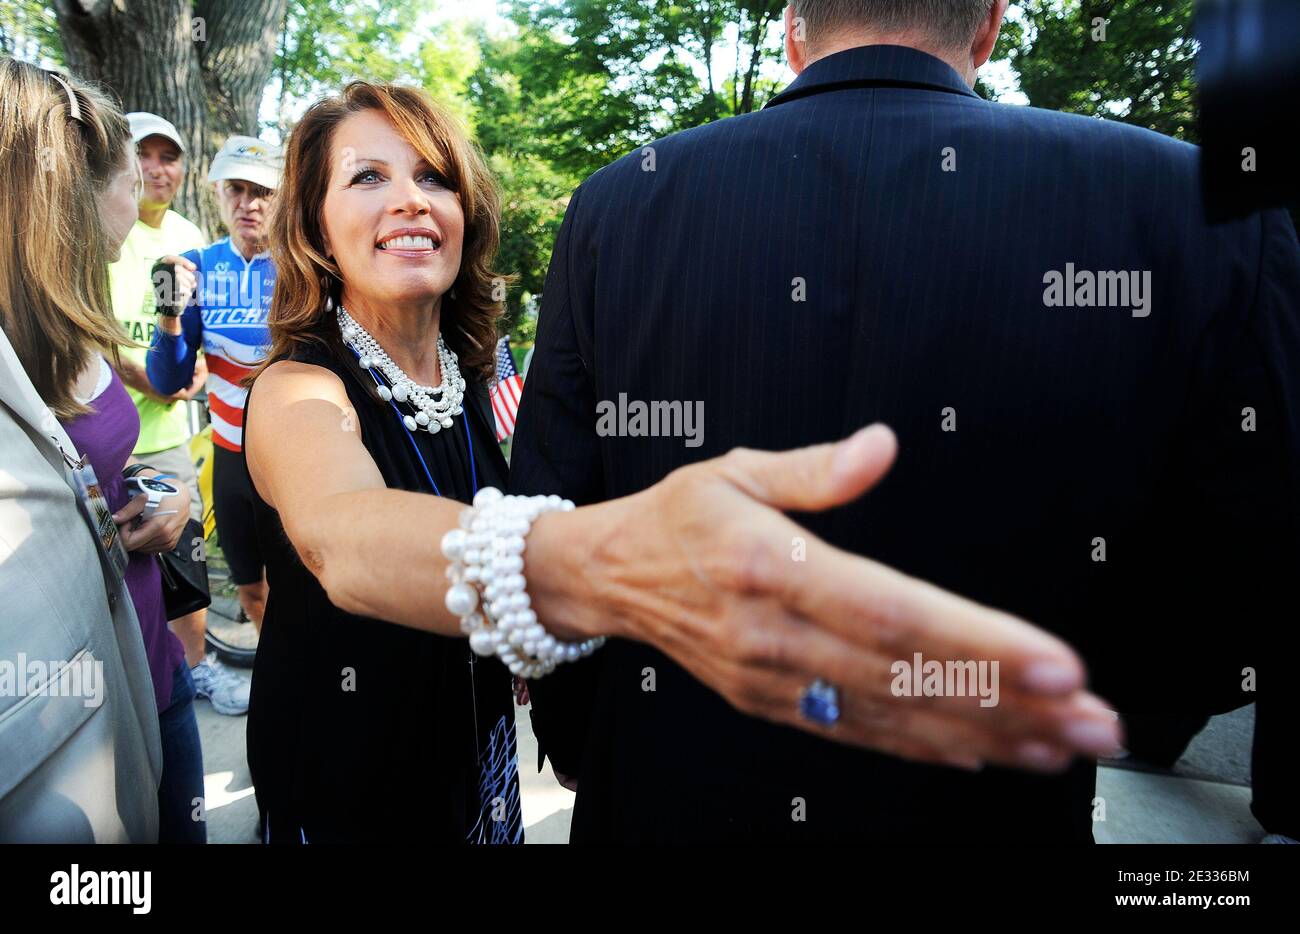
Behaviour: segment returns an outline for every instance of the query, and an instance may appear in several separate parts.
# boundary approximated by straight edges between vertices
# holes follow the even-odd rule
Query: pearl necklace
[[[415,415],[404,415],[403,421],[410,432],[422,428],[433,434],[452,426],[453,417],[462,414],[465,383],[458,366],[456,354],[448,349],[440,333],[437,346],[443,382],[441,386],[431,387],[415,383],[394,362],[374,338],[340,305],[337,310],[337,318],[343,340],[358,355],[360,365],[375,381],[378,394],[385,401],[394,401],[408,405]],[[375,375],[374,370],[380,371],[387,382],[387,386]]]

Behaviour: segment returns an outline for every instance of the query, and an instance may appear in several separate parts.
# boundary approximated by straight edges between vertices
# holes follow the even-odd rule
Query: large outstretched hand
[[[819,512],[856,500],[887,474],[896,453],[895,436],[884,426],[872,426],[841,442],[774,454],[738,449],[720,458],[683,468],[639,494],[578,512],[586,521],[580,571],[590,589],[585,605],[552,593],[542,597],[546,621],[575,618],[581,614],[606,614],[604,627],[654,645],[743,712],[861,746],[915,760],[976,769],[985,763],[1049,771],[1064,768],[1073,756],[1112,753],[1121,740],[1117,717],[1085,690],[1085,668],[1072,648],[1043,630],[995,609],[987,608],[821,541],[787,517],[785,511]],[[916,654],[936,662],[998,662],[997,704],[987,707],[973,690],[962,696],[928,696],[897,690],[896,662],[912,662]],[[801,714],[801,696],[819,678],[840,689],[840,720],[827,727]],[[533,578],[533,586],[548,591],[545,581]]]

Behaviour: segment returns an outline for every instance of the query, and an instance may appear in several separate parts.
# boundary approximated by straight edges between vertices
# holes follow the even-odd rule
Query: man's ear
[[[784,41],[786,57],[789,65],[796,75],[801,74],[807,63],[807,56],[805,36],[805,25],[803,19],[795,17],[793,5],[789,4],[784,12],[785,37]]]
[[[1008,0],[993,0],[988,15],[977,32],[971,48],[972,67],[976,70],[983,66],[989,59],[996,45],[1001,26],[1008,4]]]

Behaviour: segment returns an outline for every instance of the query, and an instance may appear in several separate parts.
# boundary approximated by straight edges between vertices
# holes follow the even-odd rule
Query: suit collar
[[[871,45],[844,50],[813,62],[783,91],[767,103],[767,108],[820,92],[857,87],[900,87],[947,92],[982,100],[951,66],[930,54],[908,47],[892,45]]]
[[[29,434],[48,461],[63,475],[63,455],[59,449],[73,457],[77,455],[76,447],[40,397],[21,364],[5,332],[0,328],[0,401],[18,419],[26,424]]]

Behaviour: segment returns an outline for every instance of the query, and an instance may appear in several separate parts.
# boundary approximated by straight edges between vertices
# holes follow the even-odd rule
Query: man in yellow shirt
[[[141,461],[176,477],[190,487],[192,517],[201,520],[203,508],[196,472],[189,450],[190,430],[186,403],[202,389],[208,372],[200,356],[191,385],[172,396],[160,396],[149,383],[145,363],[155,324],[155,296],[151,276],[152,265],[162,256],[204,247],[207,241],[199,228],[169,207],[184,179],[184,145],[174,125],[156,114],[137,112],[127,115],[140,162],[144,185],[139,203],[139,217],[123,246],[119,261],[109,266],[113,311],[130,336],[141,348],[123,348],[119,373],[138,409],[141,425],[139,440],[133,454]],[[217,712],[236,716],[247,711],[249,689],[244,681],[222,667],[216,659],[205,657],[206,610],[169,621],[172,629],[182,641],[200,696],[207,696]]]

